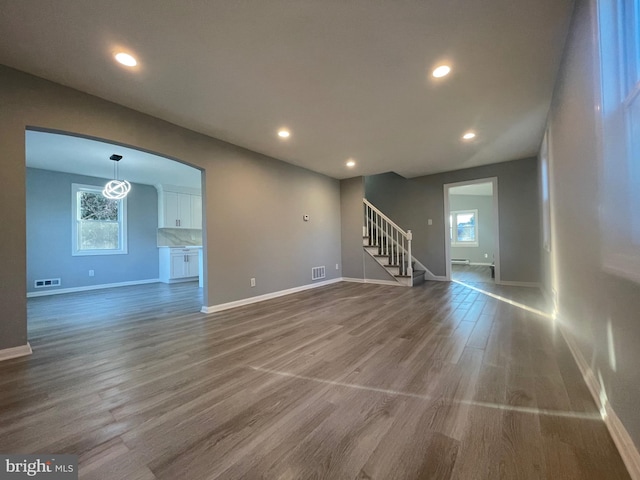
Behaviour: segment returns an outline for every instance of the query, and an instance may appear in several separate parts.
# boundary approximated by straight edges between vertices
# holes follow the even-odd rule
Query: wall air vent
[[[326,274],[325,273],[325,266],[321,266],[317,267],[313,267],[312,270],[312,280],[316,280],[320,279],[325,278]]]
[[[451,261],[452,264],[465,265],[470,265],[470,260],[468,259],[460,259],[452,258]]]
[[[48,279],[36,280],[34,283],[34,287],[37,288],[56,287],[61,285],[61,279],[59,278],[56,278],[52,279]]]

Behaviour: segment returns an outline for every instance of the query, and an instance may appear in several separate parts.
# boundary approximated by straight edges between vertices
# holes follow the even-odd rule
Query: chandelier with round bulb
[[[110,180],[105,186],[102,193],[105,197],[109,199],[118,200],[123,198],[127,196],[131,188],[131,186],[129,182],[125,180]]]
[[[131,190],[131,185],[127,180],[118,180],[118,162],[122,159],[121,155],[114,154],[109,158],[114,161],[114,179],[109,181],[105,186],[102,193],[104,197],[114,200],[119,200],[125,198]]]

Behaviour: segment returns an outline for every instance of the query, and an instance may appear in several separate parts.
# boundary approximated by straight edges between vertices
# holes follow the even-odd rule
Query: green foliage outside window
[[[88,221],[94,220],[97,221],[118,221],[118,215],[119,201],[108,199],[99,193],[87,192],[79,192],[80,200],[80,215],[79,220]]]
[[[119,211],[120,201],[105,198],[101,193],[95,192],[80,191],[78,194],[79,199],[78,226],[78,250],[114,250],[119,248]]]

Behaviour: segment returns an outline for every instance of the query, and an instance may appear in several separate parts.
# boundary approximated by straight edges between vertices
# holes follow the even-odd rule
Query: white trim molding
[[[516,281],[498,280],[500,281],[495,281],[496,284],[506,286],[524,287],[533,288],[540,288],[540,283],[538,282],[524,282]]]
[[[34,292],[27,292],[27,298],[53,295],[71,293],[109,288],[138,285],[154,283],[159,283],[160,279],[145,279],[147,280],[142,280],[122,282],[106,284],[94,285],[68,288]],[[197,281],[197,277],[193,277],[192,281]]]
[[[288,289],[239,300],[211,306],[202,306],[201,313],[209,314],[256,303],[291,294],[340,282],[343,280],[341,277],[337,278],[305,285]]]
[[[607,428],[621,456],[630,476],[634,480],[640,480],[640,454],[631,437],[609,402],[606,396],[604,388],[580,350],[572,334],[568,332],[565,328],[560,327],[561,333],[570,350],[575,361],[592,396]]]
[[[32,348],[28,342],[24,345],[0,350],[0,361],[2,361],[20,357],[27,356],[32,354]]]
[[[398,286],[405,287],[407,286],[396,281],[389,280],[367,279],[368,278],[362,279],[356,278],[342,277],[340,281],[355,283],[376,284],[381,285]]]
[[[451,188],[482,183],[491,183],[493,191],[492,196],[492,204],[494,215],[494,265],[495,283],[500,284],[501,276],[500,245],[499,207],[498,186],[498,176],[490,177],[452,183],[443,184],[444,206],[444,230],[445,258],[445,281],[451,281],[451,255],[450,226],[450,217],[451,211],[450,204],[449,191]]]

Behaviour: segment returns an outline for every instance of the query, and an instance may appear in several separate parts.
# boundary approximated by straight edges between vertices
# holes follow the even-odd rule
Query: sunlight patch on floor
[[[509,304],[516,307],[527,311],[551,320],[555,320],[555,315],[547,313],[535,308],[526,305],[519,302],[514,301],[491,292],[486,291],[463,282],[456,280],[452,280],[452,282],[459,284],[465,287],[486,295],[498,300]]]
[[[427,395],[355,384],[299,375],[291,373],[254,366],[249,366],[252,370],[275,375],[302,380],[311,381],[328,385],[348,388],[403,397],[415,398],[427,401],[435,400],[442,401],[442,397],[432,397]],[[601,416],[597,413],[577,412],[563,411],[519,406],[469,400],[459,400],[451,399],[451,403],[520,413],[542,415],[589,420],[602,420]]]

